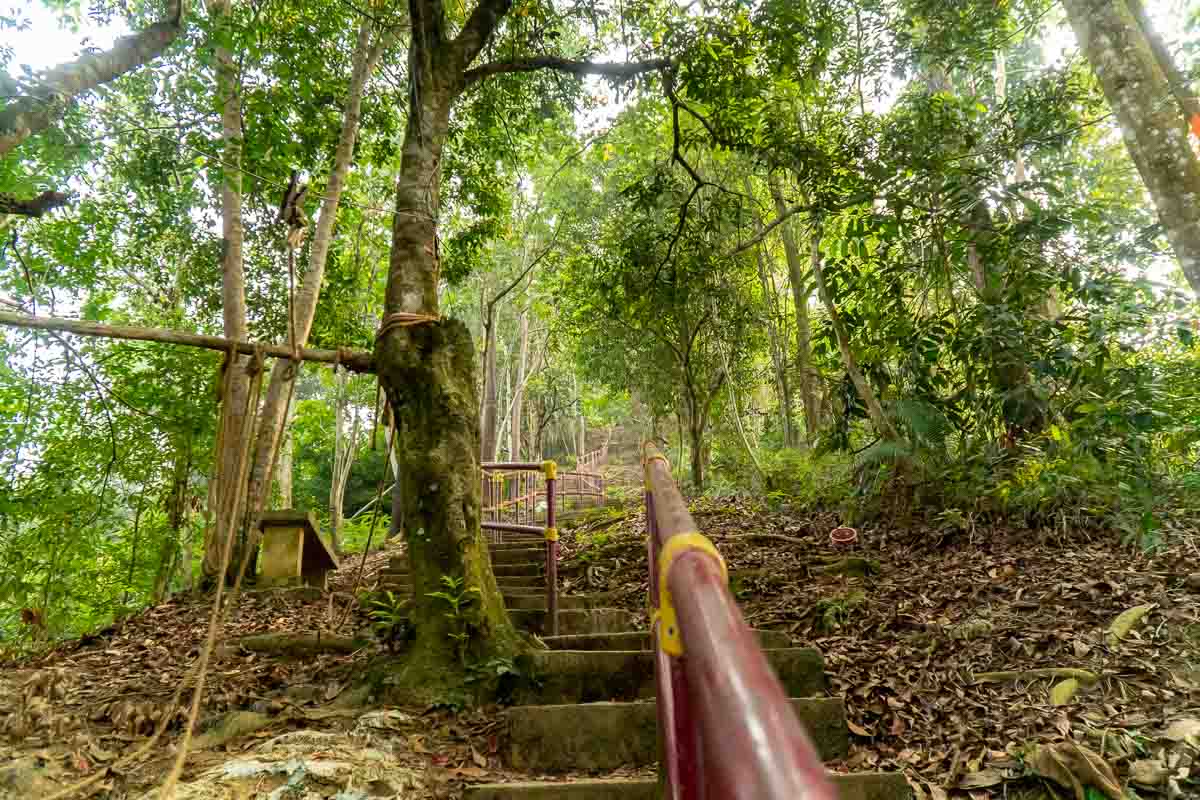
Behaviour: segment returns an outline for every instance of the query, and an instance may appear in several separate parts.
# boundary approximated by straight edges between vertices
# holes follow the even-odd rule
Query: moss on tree
[[[513,659],[524,647],[509,617],[495,579],[480,523],[479,427],[474,348],[468,328],[455,319],[392,329],[379,343],[376,354],[376,368],[398,422],[397,446],[403,501],[403,532],[408,548],[413,589],[410,617],[414,637],[410,647],[375,677],[390,686],[389,695],[428,700],[465,683],[468,665],[499,658]],[[457,613],[439,591],[465,597]],[[448,590],[443,576],[449,576],[458,586]]]

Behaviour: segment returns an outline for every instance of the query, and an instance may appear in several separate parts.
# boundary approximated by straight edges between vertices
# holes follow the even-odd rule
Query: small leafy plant
[[[408,603],[405,598],[396,596],[392,591],[385,591],[367,597],[365,604],[367,607],[372,629],[389,650],[393,652],[408,638],[410,631],[408,615]]]
[[[434,592],[427,593],[428,597],[439,599],[445,602],[449,607],[444,616],[451,622],[452,630],[449,634],[455,644],[460,659],[465,665],[466,649],[470,636],[470,623],[467,612],[472,602],[479,598],[479,589],[475,587],[464,587],[466,578],[444,575],[440,578],[445,589]]]

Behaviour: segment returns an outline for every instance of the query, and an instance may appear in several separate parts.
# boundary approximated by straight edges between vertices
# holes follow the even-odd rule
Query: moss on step
[[[532,654],[532,668],[540,685],[538,690],[529,689],[515,698],[518,703],[535,704],[552,704],[645,699],[652,697],[654,692],[653,653],[644,651],[545,651]],[[767,655],[786,692],[793,697],[820,695],[824,690],[823,660],[819,651],[808,648],[787,648],[767,651]]]
[[[624,766],[652,765],[658,758],[656,703],[652,702],[602,703],[515,707],[506,712],[508,736],[504,755],[511,767],[538,772],[582,771],[591,772],[611,770]],[[793,699],[793,709],[805,727],[823,760],[843,758],[848,750],[848,732],[843,701],[839,698]]]
[[[254,733],[267,727],[272,723],[272,718],[264,714],[248,711],[234,711],[226,714],[212,722],[201,734],[194,739],[192,746],[197,750],[212,749],[225,744],[240,736]]]
[[[652,650],[649,631],[622,631],[613,633],[562,635],[555,637],[544,637],[543,641],[550,650],[576,650],[589,651],[612,650]],[[780,631],[758,630],[756,632],[761,647],[768,649],[773,648],[788,648],[791,644],[790,636]]]
[[[627,630],[636,626],[637,616],[631,612],[621,609],[607,609],[573,610],[559,610],[558,620],[560,634],[609,633]],[[519,609],[510,609],[509,614],[514,624],[520,629],[542,635],[547,630],[546,621],[547,613],[544,608],[523,610]]]
[[[559,610],[584,610],[612,608],[614,599],[613,595],[608,593],[597,593],[581,595],[559,595]],[[544,609],[546,605],[546,596],[544,591],[539,592],[533,591],[514,593],[505,593],[505,601],[508,609]]]

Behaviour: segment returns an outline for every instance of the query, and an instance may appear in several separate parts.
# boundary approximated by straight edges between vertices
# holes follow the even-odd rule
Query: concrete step
[[[531,670],[541,684],[538,688],[528,687],[513,699],[520,705],[566,704],[605,701],[628,701],[653,698],[655,692],[654,681],[653,653],[649,651],[564,651],[533,651]],[[765,651],[787,694],[792,697],[806,697],[824,694],[825,685],[822,654],[813,648],[780,648]],[[560,633],[562,624],[564,612],[560,612]]]
[[[544,588],[536,585],[516,585],[510,584],[506,581],[499,584],[500,590],[510,608],[517,607],[542,608],[546,607]],[[380,590],[392,592],[397,598],[411,598],[411,587],[405,583],[381,582],[377,585]],[[518,598],[516,606],[509,602],[509,598]],[[541,597],[540,602],[533,601],[532,597]]]
[[[547,773],[571,771],[594,772],[613,770],[623,766],[643,766],[657,763],[659,746],[655,701],[622,703],[600,703],[514,707],[506,711],[507,735],[504,756],[508,764],[515,769]],[[792,700],[793,708],[824,761],[846,757],[849,745],[844,704],[842,698],[805,698]]]
[[[558,618],[560,634],[578,634],[609,633],[631,629],[637,623],[638,615],[623,609],[600,608],[602,609],[568,609],[559,611]],[[509,609],[509,614],[515,625],[524,630],[541,635],[547,630],[546,621],[547,613],[543,607],[535,609]]]
[[[532,562],[543,563],[545,556],[545,547],[525,547],[518,548],[509,548],[491,551],[490,555],[493,565]],[[407,554],[391,557],[388,562],[389,571],[407,572],[409,567]]]
[[[515,549],[544,548],[544,539],[540,536],[531,536],[527,537],[514,537],[501,542],[489,542],[488,547],[491,552],[495,552],[503,550]]]
[[[613,597],[607,593],[598,593],[583,595],[558,595],[559,610],[595,609],[612,607]],[[543,588],[542,592],[525,591],[514,593],[504,592],[506,606],[510,609],[531,610],[546,609],[546,596]]]
[[[652,650],[652,645],[649,631],[623,631],[618,633],[606,633],[550,636],[541,638],[550,650],[581,650],[585,651],[608,650]],[[767,630],[757,630],[759,642],[763,648],[788,648],[791,644],[790,637],[785,633]]]
[[[545,589],[545,577],[540,576],[502,576],[497,578],[497,582],[502,592],[515,594],[530,593],[535,593],[540,589]],[[379,577],[381,583],[394,587],[403,587],[407,590],[409,586],[409,575],[384,572]]]
[[[514,576],[529,577],[542,575],[544,570],[544,561],[524,561],[513,563],[493,563],[493,572],[497,577]],[[410,573],[407,563],[397,566],[391,566],[387,569],[381,571],[380,576],[397,577],[407,580]]]
[[[497,784],[480,784],[465,789],[464,800],[658,800],[658,781],[643,779],[603,779],[574,781],[567,783],[544,783],[520,782]],[[863,772],[831,775],[839,800],[911,800],[911,789],[903,775],[898,773]]]

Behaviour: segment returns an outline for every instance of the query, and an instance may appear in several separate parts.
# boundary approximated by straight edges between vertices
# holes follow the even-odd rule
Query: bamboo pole
[[[29,315],[0,310],[0,326],[68,332],[82,336],[155,342],[195,347],[227,352],[234,346],[239,353],[250,355],[259,350],[265,355],[280,358],[341,365],[352,372],[373,373],[372,356],[369,352],[344,348],[334,350],[301,348],[294,354],[286,345],[268,344],[257,345],[249,342],[234,342],[223,337],[194,334],[166,329],[110,325],[80,320]]]

